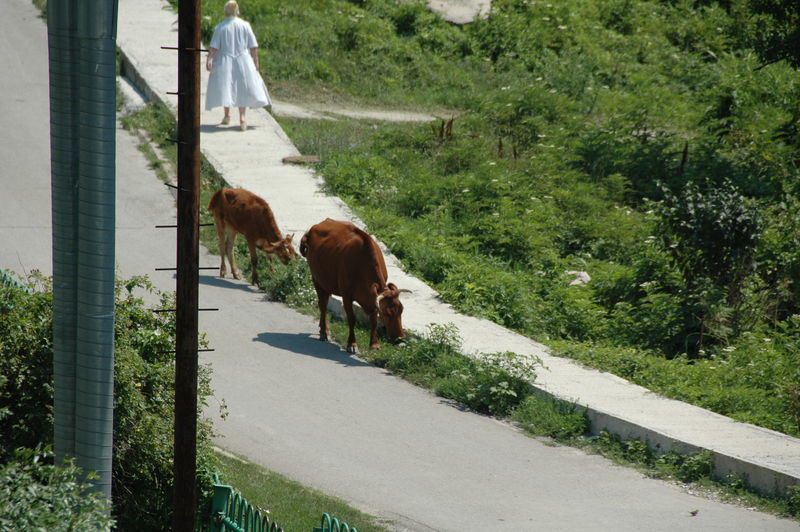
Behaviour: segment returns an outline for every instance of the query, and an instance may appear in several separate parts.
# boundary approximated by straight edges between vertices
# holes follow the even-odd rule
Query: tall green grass
[[[412,272],[423,278],[460,311],[488,318],[548,344],[558,342],[559,352],[625,375],[625,359],[638,358],[652,370],[636,376],[637,382],[671,396],[793,435],[799,435],[797,377],[790,369],[796,364],[800,286],[800,137],[796,111],[800,104],[800,77],[785,61],[764,66],[752,46],[755,34],[746,5],[736,2],[717,4],[640,0],[539,2],[497,0],[488,17],[458,28],[427,11],[424,2],[253,0],[242,5],[242,16],[252,23],[260,42],[264,75],[277,96],[286,100],[446,108],[456,120],[446,136],[433,124],[390,124],[371,121],[280,121],[302,152],[322,156],[318,169],[329,191],[344,198]],[[740,215],[752,218],[750,240],[714,237]],[[715,387],[668,376],[694,372],[697,365],[727,384]],[[203,1],[205,38],[223,15],[218,3]],[[725,368],[740,367],[741,354],[772,380],[746,378]],[[591,283],[574,287],[567,271],[588,271]],[[734,267],[737,275],[719,274]]]
[[[436,124],[402,125],[350,120],[323,123],[280,119],[302,152],[321,155],[319,169],[329,190],[345,199],[412,272],[422,277],[460,311],[488,318],[546,343],[559,342],[559,352],[624,374],[622,361],[634,353],[652,368],[682,368],[678,373],[691,373],[696,364],[716,372],[724,387],[689,385],[680,379],[664,384],[655,369],[636,381],[682,400],[798,436],[796,375],[790,370],[774,371],[769,367],[792,368],[797,356],[795,314],[800,313],[799,213],[796,110],[800,91],[796,71],[784,63],[762,66],[750,46],[751,33],[743,7],[642,1],[541,3],[496,1],[489,17],[458,29],[426,12],[422,3],[362,2],[300,3],[254,2],[250,17],[258,22],[274,83],[298,88],[298,98],[343,99],[356,103],[415,104],[450,107],[456,117],[451,135],[437,132]],[[750,214],[759,213],[752,225],[752,244],[712,237],[728,218]],[[738,367],[740,353],[774,380],[739,378],[725,367]],[[593,279],[587,286],[572,286],[567,271],[587,271]],[[292,41],[311,22],[320,34],[304,43]],[[697,209],[676,210],[691,185]],[[269,29],[277,12],[283,17],[281,30]],[[696,228],[697,239],[677,230],[683,225]],[[738,267],[734,277],[716,274],[715,270]],[[741,198],[746,212],[724,198]],[[332,61],[321,43],[342,57]],[[295,37],[275,38],[289,27]]]

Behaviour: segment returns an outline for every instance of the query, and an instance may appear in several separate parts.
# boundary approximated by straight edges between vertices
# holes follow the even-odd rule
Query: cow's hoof
[[[358,354],[358,349],[356,344],[352,344],[347,347],[347,352],[351,354]]]
[[[324,334],[320,334],[319,340],[323,342],[326,342],[328,340],[328,336]]]
[[[234,279],[239,280],[240,278],[240,277],[238,273],[232,273],[233,280]]]
[[[377,343],[373,344],[371,344],[370,347],[371,350],[376,350],[380,348],[380,345]]]

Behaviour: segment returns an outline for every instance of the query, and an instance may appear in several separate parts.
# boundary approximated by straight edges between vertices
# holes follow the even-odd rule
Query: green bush
[[[800,516],[800,487],[796,486],[789,487],[788,498],[788,507],[790,514],[796,517]]]
[[[702,360],[692,359],[684,355],[668,360],[639,349],[593,344],[583,345],[555,342],[553,346],[555,353],[573,358],[589,366],[610,372],[672,398],[688,402],[743,422],[751,423],[791,435],[800,435],[800,404],[797,384],[800,380],[798,352],[800,324],[794,318],[779,332],[772,330],[768,336],[762,332],[745,334],[736,344],[710,350]]]
[[[84,473],[70,463],[58,467],[53,464],[53,452],[20,448],[0,466],[0,526],[5,530],[44,530],[55,532],[65,532],[79,530],[110,530],[115,521],[110,517],[108,501],[100,494],[91,492],[91,486],[85,479]]]
[[[52,442],[53,410],[52,322],[51,318],[52,300],[50,281],[38,276],[33,276],[24,282],[24,287],[0,285],[0,378],[0,464],[8,460],[16,448],[35,448],[41,443],[48,444]]]
[[[704,451],[688,454],[682,454],[671,451],[664,453],[654,452],[647,443],[639,439],[622,440],[617,436],[602,430],[594,442],[594,448],[603,455],[613,459],[625,461],[640,465],[651,471],[654,476],[678,479],[682,482],[688,483],[711,479],[714,469],[711,451]]]
[[[281,99],[419,108],[441,117],[456,117],[452,132],[445,134],[440,124],[390,124],[368,120],[325,121],[317,125],[280,119],[303,152],[322,156],[318,169],[331,192],[341,195],[414,274],[420,275],[460,311],[482,316],[541,340],[570,339],[595,343],[598,350],[619,348],[620,362],[601,356],[609,368],[640,374],[628,364],[657,370],[659,360],[710,357],[747,343],[746,332],[773,338],[799,309],[796,211],[799,191],[797,116],[800,81],[787,61],[762,65],[753,44],[765,58],[760,23],[783,32],[788,26],[770,19],[752,18],[748,5],[726,2],[567,1],[556,3],[495,0],[489,15],[457,29],[426,10],[422,2],[255,0],[242,9],[258,34],[268,85]],[[761,392],[731,392],[731,400],[705,398],[699,389],[679,395],[777,427],[796,426],[791,411],[760,398]],[[581,288],[567,285],[566,270],[587,271],[593,280]],[[205,0],[202,8],[211,15],[204,32],[223,16],[218,4]],[[787,350],[766,350],[781,361],[791,358]],[[682,388],[652,374],[662,388]],[[663,240],[664,229],[682,237]],[[693,213],[678,211],[692,203]],[[756,414],[757,403],[768,409]]]
[[[440,377],[434,384],[434,389],[437,394],[457,401],[478,412],[504,417],[510,414],[530,392],[530,383],[536,377],[532,365],[523,365],[517,354],[506,352],[489,354],[477,359],[467,359],[467,363],[461,368],[451,370],[449,374]]]
[[[454,326],[431,324],[421,336],[412,336],[395,346],[384,344],[380,350],[370,351],[364,355],[368,361],[385,368],[417,384],[431,388],[437,394],[461,403],[469,408],[481,413],[498,416],[506,416],[530,394],[530,383],[536,378],[535,366],[541,362],[536,359],[528,359],[510,352],[485,354],[473,359],[460,353],[461,340]],[[334,324],[334,331],[341,329],[341,324]]]
[[[118,284],[115,327],[115,368],[114,469],[113,473],[114,515],[121,529],[162,530],[164,522],[172,522],[174,379],[175,313],[155,313],[144,305],[139,291],[156,292],[145,278],[133,278]],[[211,448],[211,428],[209,419],[198,419],[197,470],[213,471],[215,462]],[[198,403],[202,407],[211,394],[209,369],[202,366],[199,371]],[[161,293],[162,308],[174,308],[174,297]],[[202,510],[205,503],[201,496],[198,508]],[[201,485],[207,485],[209,480],[201,478]]]
[[[535,435],[551,437],[560,441],[569,441],[585,435],[589,429],[589,421],[582,410],[577,404],[542,395],[530,395],[524,399],[518,407],[513,412],[512,419],[521,425],[523,429]]]
[[[297,308],[316,308],[317,295],[313,287],[310,271],[306,262],[302,258],[298,259],[286,265],[278,264],[270,271],[263,261],[259,265],[259,276],[260,286],[268,295],[271,300],[283,302]]]
[[[146,307],[140,295],[142,291],[154,291],[149,282],[142,277],[117,282],[115,328],[114,458],[112,475],[113,515],[120,529],[161,530],[164,522],[171,522],[172,503],[172,445],[174,398],[174,349],[175,319],[173,313],[155,313]],[[0,423],[1,429],[0,462],[6,462],[17,447],[31,449],[52,444],[53,433],[52,334],[52,297],[49,280],[33,277],[27,285],[34,289],[29,293],[17,287],[0,287],[0,345],[4,356],[0,358]],[[198,469],[213,470],[213,456],[210,449],[210,423],[200,419],[198,431]],[[199,402],[202,406],[210,393],[208,370],[200,368]],[[167,296],[161,296],[164,307],[174,306]],[[60,473],[54,473],[53,479],[66,478]]]

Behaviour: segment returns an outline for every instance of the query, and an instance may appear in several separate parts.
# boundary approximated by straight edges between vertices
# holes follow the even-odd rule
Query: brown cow
[[[239,274],[234,257],[233,248],[236,237],[240,232],[245,236],[249,248],[252,270],[252,284],[258,283],[256,248],[261,249],[267,256],[270,268],[273,252],[285,264],[297,255],[291,243],[293,235],[282,236],[278,228],[271,209],[265,200],[247,190],[241,189],[222,188],[215,193],[209,203],[208,208],[214,216],[221,256],[220,277],[224,278],[226,274],[225,258],[227,254],[233,277],[239,280]]]
[[[353,301],[357,301],[370,318],[370,348],[378,349],[377,324],[379,314],[392,341],[404,336],[401,319],[403,307],[399,299],[399,290],[393,283],[387,283],[387,271],[381,250],[372,238],[365,232],[351,223],[327,219],[310,228],[301,239],[300,252],[307,259],[318,298],[320,317],[320,340],[325,341],[330,333],[327,317],[327,304],[331,294],[341,296],[349,325],[347,351],[351,353],[358,352],[354,331],[355,318],[353,308]]]

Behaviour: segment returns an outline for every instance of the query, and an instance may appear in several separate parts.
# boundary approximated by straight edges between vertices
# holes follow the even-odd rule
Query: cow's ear
[[[273,249],[278,248],[280,247],[283,242],[284,241],[280,240],[279,241],[268,243],[270,244],[265,244],[265,246],[268,246]]]
[[[290,234],[286,236],[285,241],[286,239],[287,244],[291,244],[292,240],[294,236],[294,234]]]

